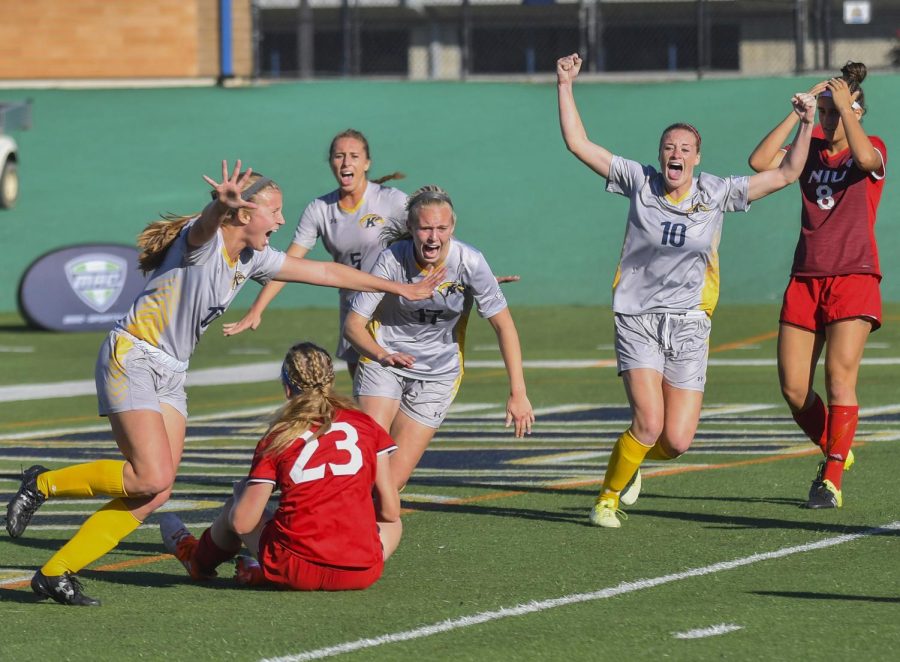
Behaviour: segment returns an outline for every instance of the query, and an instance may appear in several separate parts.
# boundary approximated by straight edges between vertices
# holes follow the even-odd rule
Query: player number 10
[[[667,221],[662,223],[663,228],[662,245],[670,245],[674,247],[683,247],[686,235],[686,225],[681,223],[672,223]]]

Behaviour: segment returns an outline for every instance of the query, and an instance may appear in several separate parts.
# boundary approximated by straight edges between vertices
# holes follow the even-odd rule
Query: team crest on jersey
[[[80,300],[99,313],[105,312],[114,304],[124,287],[127,275],[127,261],[117,256],[101,253],[80,255],[66,263],[64,269],[69,285]]]
[[[236,271],[234,276],[232,285],[232,289],[237,289],[246,279],[246,275],[239,271]]]
[[[379,227],[385,223],[385,219],[377,214],[367,214],[359,220],[360,227],[365,228]]]
[[[687,214],[691,214],[699,212],[707,212],[712,211],[713,208],[706,205],[702,203],[698,202],[691,206],[686,212]]]
[[[446,299],[451,295],[455,293],[464,293],[465,287],[460,281],[445,281],[436,288],[436,291],[442,295]]]

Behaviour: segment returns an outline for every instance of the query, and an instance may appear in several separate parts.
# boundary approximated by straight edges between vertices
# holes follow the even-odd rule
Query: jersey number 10
[[[663,228],[662,245],[670,245],[674,247],[681,247],[684,245],[686,236],[686,225],[681,223],[672,223],[667,221],[662,223]]]

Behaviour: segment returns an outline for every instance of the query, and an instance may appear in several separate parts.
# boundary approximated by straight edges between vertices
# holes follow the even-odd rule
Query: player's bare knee
[[[134,481],[134,485],[129,485],[129,494],[133,496],[138,495],[160,495],[164,493],[170,493],[174,485],[175,477],[174,471],[160,470],[151,471],[135,472]]]
[[[809,394],[809,390],[806,385],[800,386],[789,384],[781,384],[781,390],[782,396],[793,412],[801,411],[805,405]]]

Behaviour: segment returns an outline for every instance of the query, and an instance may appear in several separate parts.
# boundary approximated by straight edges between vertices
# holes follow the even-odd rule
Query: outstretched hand
[[[236,322],[223,324],[223,332],[224,336],[229,336],[236,335],[248,329],[256,331],[261,322],[261,315],[249,311],[243,318]]]
[[[580,71],[583,60],[577,53],[557,59],[557,74],[559,83],[568,83],[574,81]]]
[[[228,174],[227,160],[222,160],[222,182],[218,183],[208,176],[203,175],[203,179],[213,188],[215,198],[222,204],[232,209],[246,208],[253,209],[257,207],[255,203],[242,199],[241,193],[252,173],[252,168],[248,168],[245,173],[241,176],[241,161],[237,159],[232,174]]]
[[[803,123],[811,123],[815,121],[816,105],[816,98],[813,94],[801,92],[795,94],[791,100],[793,110],[798,116]]]
[[[436,289],[443,281],[447,272],[446,267],[442,266],[437,268],[433,268],[424,279],[415,283],[406,284],[402,286],[404,290],[403,297],[411,301],[415,301],[428,299],[434,296]]]

